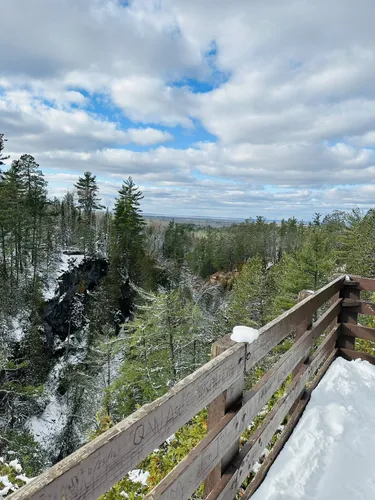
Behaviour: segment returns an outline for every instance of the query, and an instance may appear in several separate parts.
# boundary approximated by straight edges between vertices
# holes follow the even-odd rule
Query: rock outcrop
[[[108,262],[104,259],[96,258],[98,259],[86,259],[78,266],[62,274],[58,281],[58,290],[55,296],[44,304],[44,322],[45,334],[48,347],[52,350],[54,345],[54,337],[57,335],[63,342],[70,333],[73,333],[71,322],[71,318],[74,300],[78,294],[85,305],[89,295],[89,291],[95,288],[103,277],[107,274],[108,268]],[[76,325],[78,328],[83,325]]]

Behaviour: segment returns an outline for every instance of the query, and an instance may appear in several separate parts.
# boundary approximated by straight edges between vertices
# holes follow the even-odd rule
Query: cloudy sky
[[[5,147],[13,160],[23,153],[33,154],[45,173],[52,195],[60,196],[86,169],[94,172],[99,180],[103,198],[110,206],[123,179],[131,175],[144,192],[144,212],[179,216],[192,215],[247,218],[262,215],[271,220],[293,215],[307,219],[316,211],[325,213],[333,209],[368,208],[375,205],[375,4],[372,0],[1,0],[0,53],[0,131],[9,139]]]

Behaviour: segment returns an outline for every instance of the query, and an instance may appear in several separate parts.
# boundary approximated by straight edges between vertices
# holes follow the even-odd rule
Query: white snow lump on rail
[[[253,496],[251,500],[329,500],[333,499],[346,500],[375,500],[375,366],[363,360],[347,361],[339,357],[331,366],[317,388],[313,391],[311,399],[293,433],[276,460],[262,484]]]

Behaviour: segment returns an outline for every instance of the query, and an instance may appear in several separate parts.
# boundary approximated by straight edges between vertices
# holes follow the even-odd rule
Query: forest
[[[296,303],[301,290],[317,290],[340,272],[375,277],[375,210],[336,211],[323,215],[317,212],[311,221],[301,220],[297,212],[291,219],[270,222],[261,216],[237,214],[246,221],[221,227],[145,218],[142,213],[142,192],[123,166],[124,178],[112,211],[103,205],[96,177],[91,171],[83,172],[62,198],[50,198],[42,168],[33,156],[26,154],[8,164],[6,136],[0,135],[0,498],[68,455],[146,403],[154,400],[209,359],[212,343],[238,325],[260,327]],[[202,412],[167,441],[144,462],[103,497],[107,500],[127,498],[140,499],[185,456],[206,431],[207,412]],[[260,377],[263,370],[260,366],[252,377]],[[199,490],[194,498],[203,498]]]

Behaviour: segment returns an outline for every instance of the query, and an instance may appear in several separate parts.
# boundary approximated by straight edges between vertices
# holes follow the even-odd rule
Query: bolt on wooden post
[[[221,420],[231,407],[232,407],[242,399],[244,387],[244,371],[241,376],[225,391],[209,404],[208,409],[208,416],[207,431],[210,431]],[[204,487],[205,497],[209,494],[220,480],[223,473],[230,462],[236,456],[239,451],[239,440],[228,451],[221,461],[211,472],[207,477],[204,483]],[[230,338],[230,333],[213,344],[211,350],[211,358],[216,357],[235,344]]]

